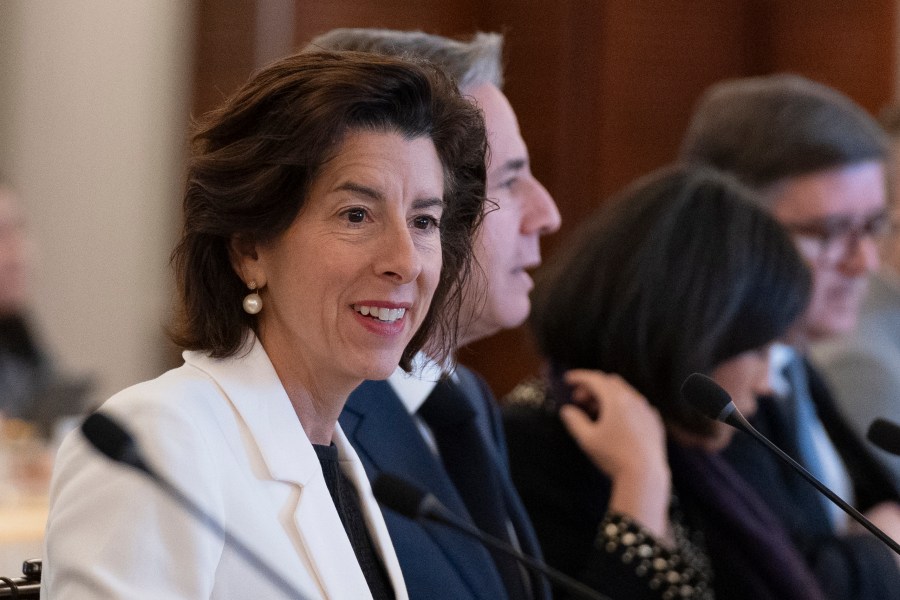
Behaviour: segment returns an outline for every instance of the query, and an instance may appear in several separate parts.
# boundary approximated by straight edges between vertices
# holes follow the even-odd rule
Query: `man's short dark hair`
[[[683,161],[709,165],[732,174],[756,190],[762,190],[785,179],[837,167],[886,158],[888,149],[886,137],[879,125],[863,108],[836,90],[797,75],[780,74],[723,81],[713,85],[705,92],[695,110],[682,143],[680,156]]]

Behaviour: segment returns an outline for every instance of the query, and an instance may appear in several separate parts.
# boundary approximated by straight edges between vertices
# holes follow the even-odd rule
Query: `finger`
[[[579,384],[574,385],[569,385],[569,396],[571,403],[579,407],[583,410],[594,420],[600,414],[603,400],[600,394],[595,389],[591,389]]]
[[[590,418],[583,410],[575,406],[569,405],[565,405],[560,408],[559,413],[560,419],[573,438],[580,441],[587,438],[591,433],[594,422]]]
[[[588,370],[572,370],[566,372],[563,376],[565,381],[572,389],[573,397],[582,401],[586,401],[592,398],[599,398],[603,391],[602,373]]]
[[[571,387],[571,399],[578,404],[585,405],[594,403],[596,399],[596,394],[591,390],[581,385],[576,385]]]
[[[582,369],[572,369],[565,372],[563,376],[566,382],[572,385],[584,385],[589,387],[593,384],[603,381],[604,377],[607,377],[606,373],[598,370]]]
[[[566,372],[567,382],[573,389],[573,397],[581,400],[580,404],[595,407],[598,411],[604,402],[619,404],[628,396],[629,389],[621,387],[622,380],[618,376],[599,371],[578,369]]]

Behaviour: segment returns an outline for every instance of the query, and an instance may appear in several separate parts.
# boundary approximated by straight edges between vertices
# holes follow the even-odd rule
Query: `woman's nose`
[[[376,271],[380,274],[388,277],[399,283],[407,283],[415,280],[421,271],[422,263],[420,252],[407,226],[401,227],[392,227],[389,233],[379,243],[378,256],[376,264]]]

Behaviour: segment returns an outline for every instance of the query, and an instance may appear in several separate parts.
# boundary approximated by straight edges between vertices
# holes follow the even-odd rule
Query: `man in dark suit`
[[[882,111],[881,122],[891,140],[889,168],[891,210],[895,227],[881,248],[882,268],[870,278],[868,295],[862,305],[858,327],[852,333],[827,340],[814,346],[812,353],[813,364],[821,369],[841,411],[858,435],[865,436],[872,422],[877,418],[884,418],[900,424],[900,226],[900,135],[900,104]],[[877,448],[876,455],[891,473],[896,487],[900,490],[900,457]]]
[[[339,421],[372,478],[383,472],[399,475],[434,494],[457,515],[535,556],[540,555],[534,532],[509,476],[504,439],[495,401],[482,378],[461,366],[441,381],[442,368],[421,355],[412,375],[399,370],[388,381],[364,383],[350,398]],[[560,217],[552,198],[531,173],[527,149],[519,131],[517,119],[502,90],[501,35],[479,34],[464,42],[416,32],[363,29],[339,29],[314,39],[308,47],[399,54],[431,60],[454,77],[463,91],[484,110],[490,149],[487,168],[487,197],[496,206],[486,213],[476,246],[477,265],[470,288],[466,290],[458,337],[461,346],[523,323],[531,309],[528,294],[533,284],[527,271],[540,263],[539,236],[558,230]],[[439,525],[423,525],[385,509],[385,517],[412,599],[443,599],[549,598],[547,586],[507,557],[489,552],[480,544]]]
[[[779,351],[778,373],[783,384],[777,397],[762,398],[752,422],[762,432],[840,494],[850,499],[894,539],[900,534],[900,508],[897,491],[861,439],[853,433],[836,408],[827,387],[806,359],[809,344],[854,329],[869,276],[878,266],[877,241],[887,230],[885,167],[887,146],[883,131],[865,111],[839,92],[799,76],[777,75],[728,81],[714,85],[705,93],[695,112],[682,145],[681,159],[709,164],[732,173],[759,192],[759,201],[792,235],[813,274],[813,296],[802,322]],[[900,586],[899,558],[869,534],[853,526],[846,517],[790,469],[747,436],[737,436],[725,453],[742,475],[758,488],[789,529],[831,598],[859,600],[894,597]]]

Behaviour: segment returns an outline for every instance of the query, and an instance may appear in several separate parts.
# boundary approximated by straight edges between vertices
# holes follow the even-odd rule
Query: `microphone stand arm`
[[[425,517],[471,536],[487,546],[511,556],[533,570],[539,572],[545,576],[553,583],[587,600],[612,600],[597,591],[553,568],[546,565],[527,555],[520,552],[508,543],[488,535],[445,510],[440,506],[430,506],[426,505],[421,507],[420,518]]]
[[[735,411],[729,418],[733,425],[749,434],[757,441],[775,453],[789,464],[802,476],[830,500],[872,533],[896,553],[900,556],[900,545],[886,534],[855,508],[850,505],[817,479],[801,465],[760,433],[739,413]]]
[[[125,463],[142,472],[155,482],[160,489],[213,534],[223,540],[226,546],[232,547],[251,567],[264,576],[287,597],[302,600],[307,600],[296,588],[264,561],[247,545],[228,530],[217,520],[192,500],[180,489],[157,472],[138,457],[132,457]]]

